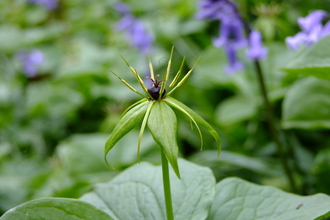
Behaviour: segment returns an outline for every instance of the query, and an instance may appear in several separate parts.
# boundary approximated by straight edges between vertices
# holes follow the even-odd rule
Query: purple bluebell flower
[[[239,18],[239,15],[237,14],[236,5],[232,2],[228,0],[206,0],[201,2],[200,2],[198,6],[200,10],[196,15],[197,20],[198,19],[204,19],[215,20],[230,19],[234,17]]]
[[[53,10],[57,8],[58,7],[58,3],[57,0],[27,0],[31,3],[34,4],[41,5],[47,9],[49,10]]]
[[[318,24],[316,25],[310,30],[305,42],[306,46],[309,46],[313,44],[319,40],[321,36],[322,29],[322,27],[323,29],[322,24]]]
[[[306,33],[300,32],[298,32],[295,36],[291,37],[287,37],[285,40],[286,43],[288,47],[292,50],[296,50],[300,44],[301,44],[306,41],[307,37],[308,37]]]
[[[243,20],[238,12],[237,5],[233,1],[229,0],[204,0],[199,3],[199,11],[196,15],[196,18],[201,19],[216,20],[220,21],[219,37],[213,39],[213,45],[217,47],[222,47],[226,52],[229,64],[225,68],[225,72],[229,74],[243,69],[243,64],[237,60],[236,55],[236,51],[240,48],[247,46],[249,47],[246,53],[248,57],[254,60],[258,60],[264,58],[267,54],[267,50],[262,47],[260,32],[252,31],[250,35],[250,39],[248,40],[245,33],[245,24]]]
[[[115,9],[122,14],[130,14],[131,12],[131,11],[128,5],[125,4],[121,2],[117,2],[114,6]]]
[[[266,48],[262,47],[262,40],[261,35],[258,31],[252,30],[249,36],[249,44],[248,48],[246,52],[246,56],[250,59],[254,60],[255,61],[260,60],[266,57],[268,52]]]
[[[308,33],[312,30],[315,25],[321,25],[321,23],[324,17],[327,16],[327,12],[326,12],[322,10],[317,10],[311,13],[307,16],[302,18],[303,17],[298,18],[298,23],[300,27],[303,31]]]
[[[223,19],[225,20],[222,20],[219,33],[219,37],[213,39],[213,44],[217,47],[222,47],[229,44],[233,47],[238,48],[236,49],[241,48],[247,45],[246,36],[245,38],[244,31],[244,26],[241,20],[236,19],[232,21],[228,19]]]
[[[226,51],[228,61],[228,65],[224,68],[225,73],[228,74],[232,74],[236,72],[240,71],[244,69],[244,65],[237,59],[236,50],[235,48],[227,45],[227,46],[224,47],[225,53]]]
[[[22,62],[23,71],[27,77],[33,77],[37,75],[37,71],[39,66],[44,62],[44,56],[41,51],[37,50],[34,50],[30,52],[25,52],[21,51],[17,53],[16,57]]]
[[[330,24],[328,21],[323,27],[322,22],[324,18],[329,17],[328,13],[322,10],[316,10],[307,16],[303,18],[302,17],[298,18],[298,23],[302,31],[297,33],[294,37],[287,37],[286,39],[286,43],[289,48],[293,50],[296,50],[299,45],[304,44],[308,47],[312,45],[320,39],[325,36],[330,34]]]
[[[141,53],[145,55],[147,48],[150,52],[152,48],[152,44],[154,40],[152,36],[146,29],[143,23],[139,20],[134,17],[130,11],[129,7],[125,4],[120,2],[121,3],[119,3],[115,5],[115,9],[123,15],[122,19],[116,24],[116,30],[125,32],[127,40],[131,43],[132,47],[134,47],[138,49]]]

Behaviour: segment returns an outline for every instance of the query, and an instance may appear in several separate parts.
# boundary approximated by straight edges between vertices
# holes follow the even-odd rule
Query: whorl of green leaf
[[[161,147],[161,149],[165,155],[167,159],[171,165],[178,178],[180,178],[180,174],[178,164],[178,149],[176,137],[177,129],[177,121],[176,116],[174,112],[165,102],[161,102],[157,101],[154,104],[149,116],[148,123],[148,127],[154,139]]]
[[[107,164],[111,167],[109,163],[107,162],[106,158],[107,154],[121,138],[134,128],[141,120],[145,113],[146,113],[149,103],[146,99],[144,102],[138,104],[133,107],[123,115],[121,119],[116,126],[111,134],[108,138],[105,144],[105,151],[104,158]]]
[[[205,129],[214,137],[217,143],[218,149],[218,156],[220,155],[221,147],[221,142],[220,137],[218,134],[211,125],[207,122],[199,115],[191,109],[182,103],[175,99],[171,97],[167,97],[164,101],[173,107],[177,109],[185,114],[194,121]]]

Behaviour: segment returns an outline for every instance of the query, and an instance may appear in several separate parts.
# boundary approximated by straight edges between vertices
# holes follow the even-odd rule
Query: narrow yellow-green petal
[[[150,72],[150,76],[152,80],[155,80],[154,70],[153,67],[150,56],[148,52],[148,51],[147,49],[147,54],[149,65]]]
[[[121,56],[124,61],[129,68],[130,70],[136,78],[138,81],[143,90],[148,94],[148,90],[144,84],[144,82],[133,67],[129,65],[129,64],[125,59],[125,58]]]
[[[148,93],[148,91],[145,85],[144,86],[144,81],[142,79],[138,74],[134,68],[133,67],[129,67],[131,71],[138,81],[143,90],[147,93]]]
[[[179,70],[176,75],[175,78],[174,78],[169,86],[169,87],[173,87],[179,78],[181,74],[184,62],[186,57],[184,56]]]
[[[185,81],[191,74],[196,65],[200,59],[200,57],[199,57],[193,66],[191,70],[189,70],[187,74],[182,78],[184,79],[181,79],[181,80],[172,90],[167,93],[167,95],[169,95],[176,89],[182,85]]]
[[[173,46],[171,51],[170,56],[168,63],[166,72],[165,77],[163,81],[159,97],[160,100],[162,97],[162,95],[164,92],[166,85],[170,72],[171,65],[172,59],[174,48],[174,46]]]
[[[123,83],[130,89],[134,92],[146,98],[148,97],[144,95],[139,92],[128,83],[123,79],[117,75],[117,74],[110,70],[118,79],[122,81],[122,83]]]

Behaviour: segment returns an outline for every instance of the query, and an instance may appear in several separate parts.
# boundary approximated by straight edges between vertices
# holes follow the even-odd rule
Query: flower
[[[131,11],[130,10],[129,6],[121,2],[119,2],[115,4],[114,7],[117,11],[123,14],[130,14]]]
[[[41,5],[47,9],[49,10],[53,10],[57,8],[58,7],[58,3],[57,0],[28,0],[30,3],[35,4]]]
[[[144,24],[133,16],[129,8],[126,4],[120,2],[116,4],[114,8],[123,15],[122,19],[116,24],[116,30],[125,32],[127,40],[131,43],[131,46],[138,49],[141,53],[141,54],[145,54],[145,53],[148,48],[149,52],[152,48],[153,38],[150,33],[146,30]]]
[[[313,44],[319,40],[321,38],[322,26],[321,24],[318,24],[314,26],[309,32],[309,35],[308,33],[306,40],[305,38],[305,43],[308,47],[309,46]]]
[[[196,15],[196,19],[200,19],[219,20],[226,19],[232,20],[232,18],[239,18],[239,14],[237,13],[236,6],[234,3],[228,0],[207,0],[200,2],[198,6],[200,10]]]
[[[287,37],[285,40],[286,43],[288,47],[292,50],[296,50],[299,45],[303,42],[305,42],[308,36],[306,36],[308,35],[302,32],[298,32],[295,36],[291,37]]]
[[[230,74],[243,70],[244,66],[239,60],[237,60],[236,52],[234,48],[230,46],[226,46],[225,48],[225,52],[226,52],[229,64],[224,69],[224,70],[226,74]]]
[[[222,47],[229,44],[236,49],[242,48],[243,47],[247,45],[247,42],[244,33],[244,28],[243,24],[240,20],[236,19],[232,21],[228,19],[226,19],[221,22],[221,24],[219,33],[219,37],[213,39],[213,44],[217,47]]]
[[[180,175],[177,159],[178,159],[178,148],[176,139],[177,127],[177,119],[172,107],[180,111],[188,117],[196,127],[201,139],[201,150],[202,148],[202,135],[199,125],[206,129],[216,140],[218,147],[218,155],[220,154],[221,146],[220,138],[217,132],[200,116],[184,104],[169,96],[172,92],[182,85],[186,79],[190,76],[198,60],[189,72],[180,80],[179,79],[182,69],[183,64],[166,90],[165,88],[170,72],[170,68],[172,60],[173,48],[168,63],[166,74],[163,80],[158,80],[159,75],[155,76],[152,64],[149,57],[149,64],[151,76],[150,78],[153,84],[148,90],[143,81],[134,68],[129,65],[125,59],[124,60],[133,74],[136,78],[144,91],[144,94],[139,92],[116,74],[111,72],[117,77],[129,88],[134,92],[142,96],[143,99],[135,103],[124,112],[120,120],[107,140],[105,146],[105,161],[110,166],[106,160],[106,156],[119,140],[143,120],[138,140],[138,156],[140,151],[140,146],[143,134],[147,125],[154,139],[160,146],[162,151],[179,179]]]
[[[199,3],[199,12],[196,14],[196,18],[201,19],[216,20],[220,20],[219,37],[213,39],[213,45],[217,47],[221,47],[225,50],[228,60],[228,64],[223,70],[228,74],[230,74],[243,69],[244,65],[239,61],[237,59],[236,53],[238,49],[248,46],[246,53],[248,58],[256,61],[264,58],[267,54],[267,49],[263,48],[262,45],[261,36],[259,32],[252,30],[248,29],[249,33],[249,39],[246,38],[245,31],[246,25],[238,12],[237,7],[235,3],[229,0],[205,0]]]
[[[261,35],[258,31],[252,30],[249,36],[249,46],[247,50],[246,51],[246,56],[251,59],[255,61],[258,60],[260,60],[266,57],[268,52],[266,48],[262,47],[262,42]]]
[[[42,64],[44,61],[44,57],[41,51],[37,50],[34,50],[30,52],[24,52],[22,51],[17,53],[16,57],[22,62],[23,70],[23,71],[27,77],[33,77],[37,75],[37,70],[41,63]]]
[[[307,16],[303,18],[302,17],[298,18],[298,23],[300,27],[303,31],[307,33],[311,31],[315,25],[320,25],[323,19],[327,14],[328,13],[322,10],[317,10],[315,11],[311,13]]]
[[[330,15],[326,12],[322,10],[317,10],[312,12],[307,16],[298,18],[298,22],[299,26],[302,30],[302,31],[297,33],[295,36],[291,37],[287,37],[285,41],[286,41],[287,46],[292,50],[296,50],[297,49],[299,45],[304,44],[308,47],[312,45],[320,39],[325,36],[330,34],[330,24],[328,21],[323,27],[322,23],[323,19],[329,16]]]

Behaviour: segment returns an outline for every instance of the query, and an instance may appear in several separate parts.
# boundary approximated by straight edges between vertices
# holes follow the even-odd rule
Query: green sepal
[[[221,142],[220,137],[213,127],[200,116],[198,114],[188,107],[181,102],[171,97],[167,97],[164,101],[171,106],[177,109],[185,114],[190,118],[193,119],[194,124],[195,122],[208,131],[215,139],[217,143],[218,149],[218,156],[220,155],[221,149]]]
[[[139,104],[147,101],[149,99],[145,98],[143,99],[138,101],[128,107],[121,115],[122,118],[130,109]]]
[[[140,162],[140,147],[142,139],[143,134],[149,117],[151,111],[153,106],[154,102],[150,101],[152,102],[149,102],[149,104],[143,119],[139,135],[138,140],[138,162]]]
[[[106,159],[107,154],[114,146],[118,141],[130,131],[139,123],[146,112],[148,107],[149,103],[146,99],[144,102],[138,104],[133,107],[128,111],[122,117],[107,140],[105,144],[104,158],[106,162],[110,167],[114,169],[108,162]]]
[[[164,102],[156,101],[154,104],[149,116],[148,123],[148,127],[155,141],[160,145],[162,150],[173,169],[178,178],[180,179],[180,174],[178,164],[178,149],[176,137],[177,131],[177,119],[175,114],[173,110]]]
[[[201,152],[203,148],[203,139],[202,134],[197,122],[194,119],[189,113],[182,108],[176,104],[172,102],[170,101],[172,100],[167,100],[167,103],[173,107],[177,109],[187,115],[190,119],[190,125],[192,130],[193,128],[192,122],[193,123],[194,123],[198,131],[200,137],[201,143]]]

